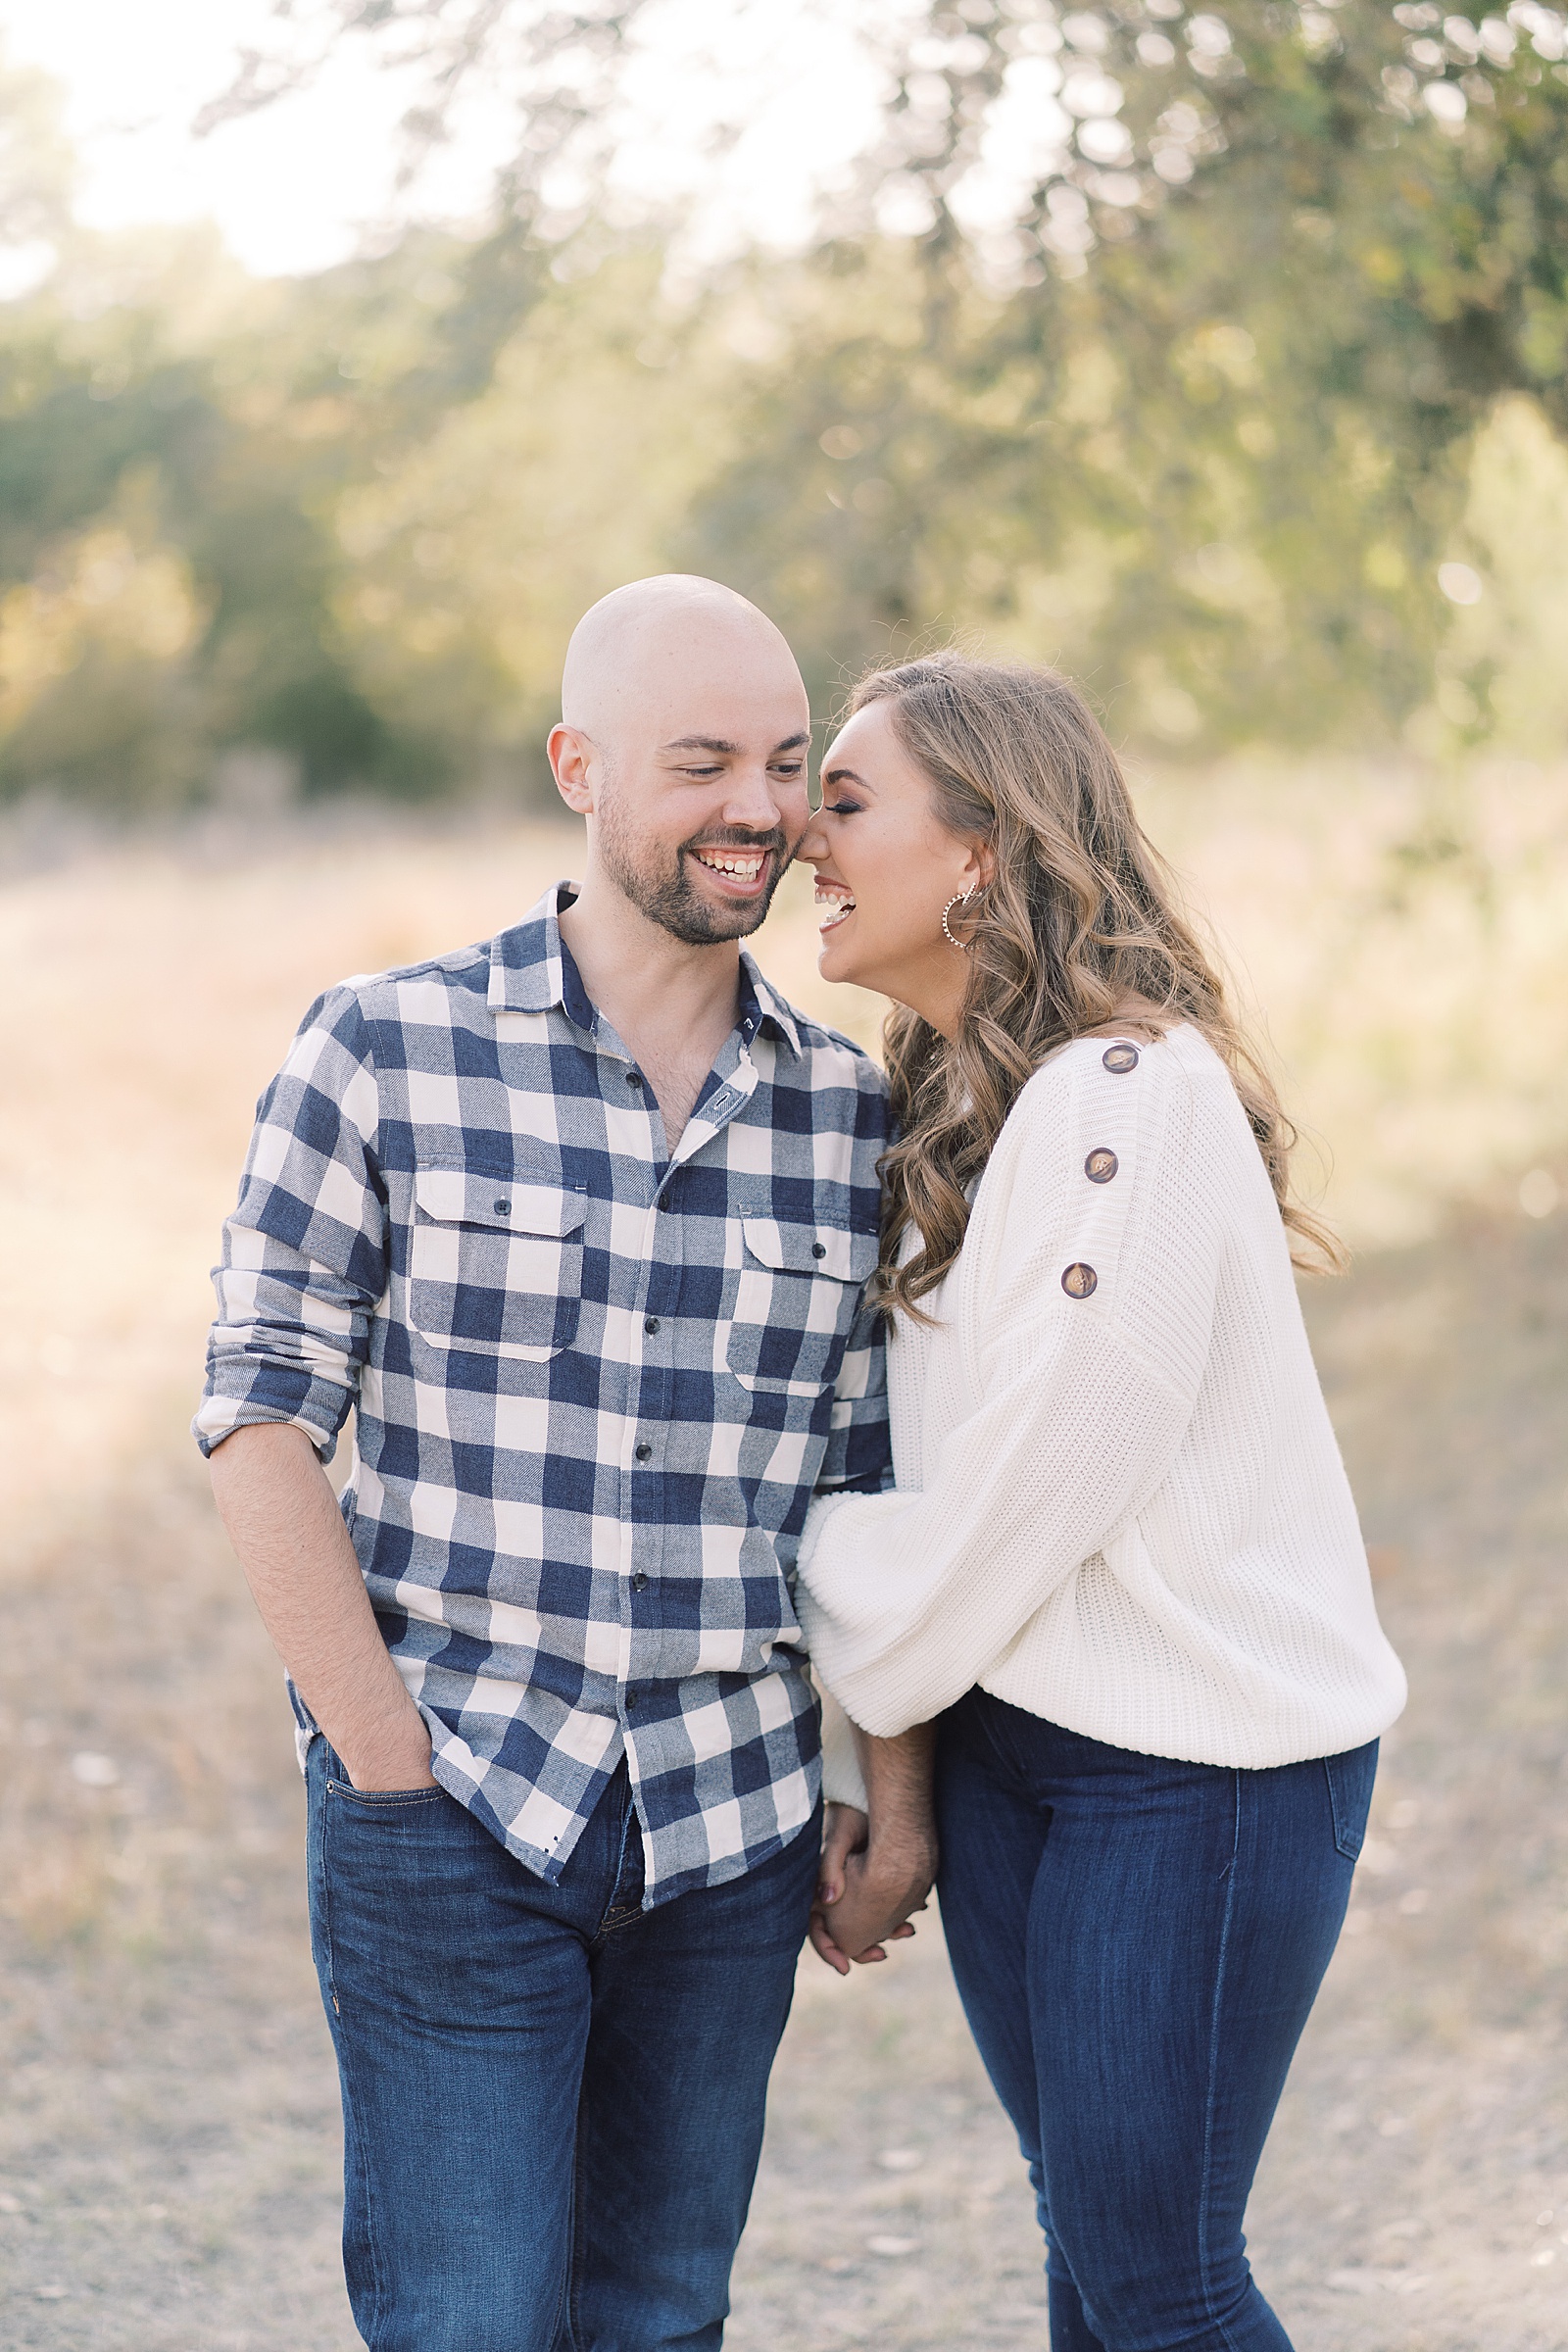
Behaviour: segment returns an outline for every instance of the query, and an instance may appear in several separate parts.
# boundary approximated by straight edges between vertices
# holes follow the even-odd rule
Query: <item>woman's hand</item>
[[[816,1901],[811,1914],[809,1938],[819,1957],[838,1974],[848,1975],[852,1962],[864,1965],[886,1958],[886,1945],[913,1935],[910,1915],[924,1909],[936,1869],[935,1840],[923,1836],[892,1835],[874,1838],[865,1814],[848,1805],[828,1806]]]

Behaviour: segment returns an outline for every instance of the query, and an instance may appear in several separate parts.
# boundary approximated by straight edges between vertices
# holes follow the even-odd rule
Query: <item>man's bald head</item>
[[[678,726],[677,713],[717,692],[729,701],[736,693],[807,703],[804,683],[787,642],[774,623],[739,593],[699,575],[663,574],[627,584],[606,595],[582,616],[568,644],[563,678],[562,718],[612,755],[628,728],[646,738],[651,728],[659,741],[662,715]]]
[[[605,597],[586,613],[571,637],[563,679],[563,719],[549,738],[552,765],[563,797],[589,824],[588,898],[611,887],[652,920],[691,946],[730,942],[756,929],[806,827],[809,706],[801,673],[783,634],[754,605],[719,582],[672,573],[631,583]]]

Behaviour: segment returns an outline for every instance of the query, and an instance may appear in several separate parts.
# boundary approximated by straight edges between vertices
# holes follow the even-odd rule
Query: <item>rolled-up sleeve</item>
[[[352,985],[329,991],[308,1013],[282,1068],[261,1101],[235,1210],[224,1225],[221,1261],[213,1273],[219,1307],[209,1340],[206,1388],[192,1431],[207,1455],[238,1427],[265,1422],[297,1425],[307,1433],[323,1459],[330,1459],[366,1362],[371,1319],[388,1284],[387,1204],[377,1163],[378,1091],[367,1022]]]

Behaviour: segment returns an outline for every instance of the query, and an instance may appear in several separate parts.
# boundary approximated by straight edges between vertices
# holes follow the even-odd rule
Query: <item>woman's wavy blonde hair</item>
[[[951,831],[990,850],[995,872],[956,917],[969,952],[969,980],[958,1034],[951,1044],[914,1011],[897,1007],[886,1025],[886,1058],[900,1137],[881,1162],[887,1194],[878,1287],[883,1303],[923,1317],[916,1303],[939,1284],[959,1254],[970,1211],[970,1194],[1021,1088],[1052,1052],[1072,1038],[1115,1024],[1191,1021],[1226,1062],[1253,1131],[1298,1263],[1339,1270],[1346,1260],[1336,1237],[1291,1195],[1288,1163],[1298,1137],[1228,1007],[1222,980],[1179,907],[1175,877],[1142,830],[1115,754],[1080,693],[1048,668],[983,662],[945,652],[869,672],[851,693],[845,716],[884,701],[902,747],[931,781],[936,814]],[[911,1224],[921,1246],[898,1262]]]

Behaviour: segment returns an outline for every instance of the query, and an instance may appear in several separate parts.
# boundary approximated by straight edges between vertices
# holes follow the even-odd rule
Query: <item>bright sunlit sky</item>
[[[198,140],[191,119],[228,80],[239,44],[267,28],[267,0],[0,0],[0,30],[11,63],[41,66],[65,87],[68,128],[81,160],[79,218],[97,228],[211,218],[245,265],[262,273],[306,272],[345,258],[362,232],[409,206],[395,195],[396,126],[411,87],[373,65],[362,41],[346,43],[311,89]],[[616,172],[623,200],[706,192],[712,243],[754,234],[786,241],[804,229],[810,187],[843,172],[873,121],[878,80],[859,38],[883,9],[898,14],[901,0],[662,0],[634,75]],[[510,118],[472,108],[457,150],[445,154],[418,192],[424,215],[469,217],[481,206],[491,168],[504,155]],[[704,126],[737,112],[750,126],[722,167],[700,160]]]

